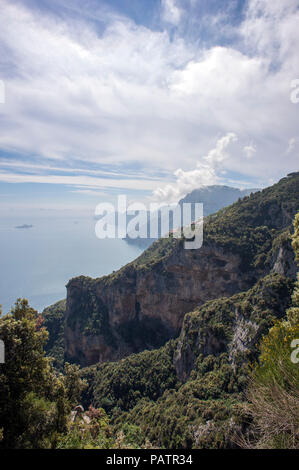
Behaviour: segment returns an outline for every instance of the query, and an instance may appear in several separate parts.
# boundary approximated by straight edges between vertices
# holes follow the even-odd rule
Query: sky
[[[118,194],[126,194],[131,200],[144,201],[174,202],[190,191],[203,185],[222,184],[244,188],[269,186],[288,173],[298,170],[299,136],[299,104],[290,98],[299,75],[299,0],[86,0],[0,0],[0,102],[0,216],[88,214],[102,201],[115,201]]]

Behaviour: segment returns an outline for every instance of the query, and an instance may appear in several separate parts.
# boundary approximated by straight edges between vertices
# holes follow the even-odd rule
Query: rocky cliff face
[[[279,273],[289,275],[297,271],[290,254],[287,265],[283,262],[284,256],[281,250],[286,249],[278,244],[276,251],[271,249],[273,242],[281,232],[291,225],[293,218],[299,207],[299,175],[292,178],[286,178],[273,187],[245,198],[206,220],[204,242],[200,250],[185,250],[183,240],[166,239],[158,241],[137,260],[115,274],[99,279],[81,277],[73,279],[67,284],[67,304],[65,318],[65,354],[66,360],[79,362],[82,366],[109,360],[116,360],[133,352],[159,347],[168,339],[179,334],[186,313],[210,300],[222,297],[228,297],[238,292],[248,290],[260,278],[270,272],[273,267]],[[213,344],[211,338],[211,348],[221,348],[221,340]]]
[[[257,356],[256,346],[272,324],[274,319],[279,319],[283,317],[287,308],[291,305],[291,299],[294,283],[290,278],[277,274],[271,274],[262,279],[249,291],[237,294],[227,299],[222,298],[208,303],[185,316],[182,329],[174,356],[174,364],[178,378],[184,382],[188,379],[199,357],[217,356],[225,352],[233,368],[240,367]]]
[[[255,280],[251,272],[240,277],[240,257],[215,246],[206,244],[197,252],[185,250],[178,244],[167,259],[149,269],[136,270],[131,266],[125,268],[119,277],[108,282],[104,279],[95,281],[84,278],[78,278],[70,281],[67,287],[67,305],[65,334],[67,358],[79,360],[84,365],[102,361],[117,359],[127,354],[147,348],[159,347],[168,339],[175,336],[179,333],[185,313],[204,303],[208,300],[222,296],[229,296],[242,290],[247,290]],[[101,326],[95,324],[89,329],[84,320],[92,318],[100,319]]]
[[[290,239],[282,239],[280,243],[277,245],[273,251],[273,255],[271,261],[272,268],[273,272],[284,275],[293,279],[297,278],[296,277],[297,267],[295,261],[295,256],[292,247]]]

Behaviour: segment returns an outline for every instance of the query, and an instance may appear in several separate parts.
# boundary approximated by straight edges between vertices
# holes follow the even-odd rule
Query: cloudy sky
[[[239,187],[263,187],[271,184],[289,172],[298,170],[299,140],[299,103],[290,101],[291,92],[295,97],[299,76],[299,0],[86,0],[0,0],[0,78],[6,101],[0,105],[0,213],[67,210],[84,211],[102,201],[113,200],[119,194],[127,194],[130,199],[145,200],[174,201],[200,185],[219,183]]]

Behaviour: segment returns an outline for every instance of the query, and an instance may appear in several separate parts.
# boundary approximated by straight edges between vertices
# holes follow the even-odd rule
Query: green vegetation
[[[57,449],[92,449],[99,448],[103,449],[111,447],[113,443],[112,434],[109,425],[109,419],[106,413],[102,409],[97,410],[91,407],[86,414],[82,416],[79,415],[75,421],[69,420],[68,427],[66,433],[60,436],[57,443]]]
[[[91,403],[97,407],[101,407],[110,412],[117,412],[119,410],[128,410],[135,406],[144,396],[154,401],[161,396],[165,390],[175,387],[178,381],[172,360],[174,352],[175,342],[171,340],[167,345],[158,350],[150,351],[144,351],[138,354],[134,354],[117,362],[105,363],[83,369],[82,376],[89,382],[89,388],[85,393],[83,398],[85,406]]]
[[[81,402],[81,395],[87,385],[85,381],[81,379],[79,366],[66,363],[62,374],[56,372],[52,365],[51,359],[46,357],[43,348],[47,341],[48,333],[44,326],[44,318],[29,306],[27,299],[18,299],[11,313],[0,318],[0,336],[5,345],[5,364],[0,365],[0,449],[13,448],[31,449],[40,448],[46,449],[53,448],[107,448],[134,447],[138,446],[138,439],[134,440],[134,434],[138,436],[137,428],[129,427],[127,434],[121,433],[114,435],[109,424],[109,419],[104,410],[98,410],[92,407],[75,421],[70,411]]]
[[[93,337],[101,337],[101,341],[109,352],[107,357],[114,360],[125,351],[139,352],[145,349],[159,348],[168,340],[178,335],[182,314],[174,309],[173,315],[174,321],[167,325],[161,315],[159,307],[155,307],[157,312],[149,312],[147,296],[142,296],[143,282],[151,284],[156,302],[160,299],[162,303],[174,293],[185,313],[196,305],[196,298],[200,304],[202,298],[217,298],[217,290],[212,288],[209,293],[210,272],[206,274],[204,281],[204,293],[200,294],[200,282],[199,268],[210,265],[211,274],[220,278],[214,281],[216,286],[219,282],[219,295],[231,295],[241,289],[246,290],[271,272],[272,268],[291,277],[295,275],[294,261],[289,236],[292,220],[299,207],[299,174],[295,174],[264,190],[250,195],[213,215],[205,217],[204,236],[204,245],[202,250],[184,250],[184,239],[161,239],[156,242],[137,259],[113,274],[97,279],[80,276],[69,283],[69,307],[66,318],[67,337],[76,337],[75,348],[67,348],[66,358],[82,365],[89,365],[103,355],[99,348],[89,355],[86,347],[81,345],[93,344]],[[191,289],[198,292],[190,298],[180,299],[181,282],[186,282],[186,289],[189,289],[189,276]],[[110,319],[119,315],[120,321],[116,323]],[[148,315],[142,315],[146,307]],[[192,275],[194,266],[194,280]]]
[[[80,413],[74,420],[70,420],[68,425],[67,432],[59,437],[57,444],[57,449],[124,449],[153,448],[147,439],[144,440],[140,435],[140,431],[138,427],[133,425],[125,425],[122,430],[114,434],[107,415],[103,409],[96,409],[90,406],[87,412]]]
[[[47,341],[44,348],[47,355],[54,359],[53,364],[57,369],[61,371],[64,365],[64,317],[66,306],[66,300],[62,300],[45,309],[42,314],[44,321],[43,325],[47,330],[49,334]]]
[[[290,221],[283,220],[283,212],[281,208],[295,215],[294,209],[298,211],[299,189],[299,174],[291,178],[284,178],[275,185],[246,197],[228,207],[221,210],[214,216],[208,216],[205,228],[205,241],[215,242],[223,247],[229,248],[233,252],[238,253],[242,259],[242,267],[244,271],[253,268],[262,270],[267,259],[267,254],[271,250],[273,241],[284,231],[287,225],[290,225]]]
[[[78,365],[64,363],[63,337],[65,301],[58,302],[40,315],[28,305],[28,301],[19,299],[10,314],[0,318],[0,338],[5,342],[6,362],[0,365],[0,448],[153,448],[234,448],[238,447],[263,448],[299,448],[299,442],[299,364],[293,359],[297,357],[293,340],[299,339],[299,276],[296,282],[283,275],[271,272],[271,264],[279,249],[290,244],[290,217],[298,208],[299,175],[297,174],[261,192],[254,194],[206,219],[206,242],[227,248],[241,257],[243,269],[252,272],[256,282],[248,291],[210,301],[186,314],[180,336],[156,350],[146,350],[114,362],[99,364],[80,370]],[[82,277],[77,282],[87,283],[88,295],[86,299],[71,298],[80,305],[74,313],[86,335],[97,334],[109,335],[108,314],[94,292],[97,281]],[[106,283],[121,282],[123,272],[129,272],[133,279],[137,269],[163,269],[163,263],[183,241],[166,239],[157,242],[137,260],[111,277],[104,278]],[[292,245],[299,263],[299,213],[295,221]],[[55,356],[53,360],[45,355]]]
[[[268,335],[262,340],[259,361],[252,374],[249,388],[247,392],[247,397],[250,403],[247,407],[247,412],[253,420],[252,431],[253,439],[244,442],[244,447],[271,448],[299,448],[299,372],[298,363],[291,362],[291,355],[293,351],[291,347],[292,341],[299,338],[299,324],[293,325],[287,321],[281,321],[272,327]]]
[[[266,448],[299,448],[299,369],[297,360],[298,352],[293,348],[299,345],[299,274],[297,274],[297,280],[293,296],[293,305],[287,312],[287,317],[281,321],[276,322],[261,342],[259,360],[253,371],[247,393],[249,403],[247,412],[253,418],[253,438],[249,442],[244,440],[242,445]],[[295,220],[295,229],[292,243],[296,256],[297,263],[299,260],[299,212]],[[292,344],[295,339],[295,345]]]
[[[0,366],[0,421],[3,432],[3,439],[0,443],[1,447],[20,448],[45,448],[55,446],[57,435],[65,430],[67,418],[70,406],[66,396],[67,392],[63,377],[56,375],[52,367],[50,359],[45,357],[43,347],[47,339],[47,332],[42,325],[42,317],[28,305],[28,301],[19,299],[11,313],[0,318],[0,336],[5,345],[5,363]]]
[[[288,321],[293,325],[299,325],[299,272],[297,272],[297,279],[292,299],[293,303],[291,308],[287,312],[288,317]],[[299,265],[299,212],[296,216],[294,224],[294,233],[292,239],[292,246],[294,250],[298,267]]]
[[[117,362],[96,365],[82,370],[82,375],[90,384],[84,395],[84,405],[91,403],[97,407],[103,407],[110,417],[114,433],[123,432],[124,427],[132,424],[138,427],[143,443],[147,438],[154,446],[167,448],[194,447],[208,447],[217,448],[236,447],[238,435],[246,428],[246,418],[240,406],[245,399],[243,392],[248,382],[249,371],[248,364],[257,359],[259,351],[256,345],[262,337],[276,321],[284,316],[286,308],[290,307],[293,281],[277,274],[272,274],[261,280],[250,291],[233,296],[209,302],[200,308],[185,316],[182,332],[178,340],[172,340],[159,350],[147,351],[130,356]],[[181,380],[187,380],[184,384],[178,379],[182,369],[185,375]],[[242,337],[238,338],[239,333],[245,333]],[[176,359],[179,351],[180,360]]]
[[[226,392],[228,388],[238,388],[238,377],[227,363],[227,357],[223,356],[216,359],[212,356],[207,356],[202,362],[202,371],[197,370],[187,382],[176,390],[172,389],[168,390],[155,402],[145,399],[141,400],[131,411],[118,416],[115,421],[116,430],[125,423],[132,423],[140,427],[141,435],[146,436],[156,447],[173,448],[196,448],[207,447],[212,448],[233,447],[233,442],[229,434],[229,424],[233,417],[233,410],[241,398],[239,393]],[[242,381],[240,377],[240,386]]]
[[[299,207],[299,172],[290,177],[283,178],[275,185],[247,196],[233,204],[205,218],[204,235],[204,243],[216,243],[224,248],[228,248],[232,253],[238,253],[241,257],[243,270],[260,268],[264,268],[263,264],[266,260],[267,254],[272,249],[272,243],[291,223],[291,219],[284,221],[284,213],[289,212],[294,216]],[[171,237],[167,239],[161,239],[156,242],[131,264],[137,269],[146,269],[164,260],[169,256],[182,244],[182,240],[176,240]]]
[[[96,280],[88,277],[81,276],[77,278],[77,282],[80,283],[81,289],[85,291],[83,296],[82,291],[77,294],[80,298],[75,298],[73,304],[72,314],[67,321],[67,325],[71,328],[75,328],[78,322],[79,327],[85,336],[100,335],[105,336],[107,343],[113,343],[114,339],[111,334],[109,323],[107,308],[102,301],[96,294]]]

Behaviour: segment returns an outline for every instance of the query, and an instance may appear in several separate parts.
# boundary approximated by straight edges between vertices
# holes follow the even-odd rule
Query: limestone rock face
[[[66,359],[79,361],[82,365],[89,365],[95,362],[118,359],[130,353],[161,346],[169,338],[177,336],[180,331],[185,314],[209,300],[221,297],[227,297],[251,287],[257,278],[257,272],[241,273],[240,266],[241,261],[239,256],[214,245],[205,244],[200,250],[185,250],[178,242],[170,257],[158,263],[151,269],[136,270],[131,266],[126,267],[118,277],[107,282],[107,278],[96,280],[82,277],[71,280],[67,286],[67,303],[65,323]]]
[[[296,279],[297,267],[295,262],[295,258],[294,251],[292,248],[290,240],[282,242],[276,250],[273,255],[272,262],[273,267],[272,270],[277,273],[285,275],[293,279]]]

